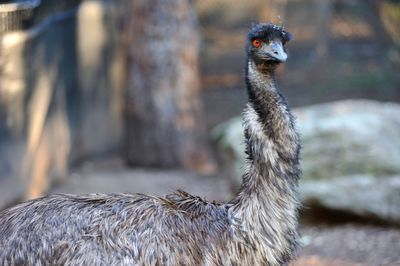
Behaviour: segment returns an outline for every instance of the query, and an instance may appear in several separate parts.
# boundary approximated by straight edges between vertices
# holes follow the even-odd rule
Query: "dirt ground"
[[[366,225],[354,224],[347,224],[343,225],[337,225],[332,227],[320,226],[309,226],[301,228],[303,246],[301,250],[299,259],[291,265],[298,266],[331,266],[335,265],[340,266],[350,266],[366,265],[370,266],[391,265],[400,265],[400,230],[392,228],[379,227]]]
[[[204,197],[209,200],[224,201],[228,200],[233,196],[230,190],[228,181],[220,178],[199,175],[195,173],[179,170],[132,169],[125,167],[120,160],[107,160],[90,163],[86,163],[72,172],[68,180],[54,188],[50,193],[71,193],[76,194],[122,192],[134,193],[138,192],[156,195],[163,195],[178,189],[182,189],[196,195]],[[289,265],[293,266],[357,266],[361,265],[374,266],[386,265],[391,266],[400,265],[400,229],[387,227],[370,225],[350,222],[351,223],[333,225],[309,224],[300,226],[302,247],[299,251],[298,259]]]

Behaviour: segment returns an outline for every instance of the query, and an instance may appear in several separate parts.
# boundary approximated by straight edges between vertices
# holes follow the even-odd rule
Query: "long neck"
[[[294,120],[286,101],[283,95],[277,90],[274,74],[274,68],[257,65],[250,60],[247,67],[246,83],[249,96],[249,101],[244,111],[243,117],[248,169],[246,176],[257,183],[249,182],[244,182],[240,193],[253,193],[255,188],[256,190],[265,189],[269,189],[269,187],[259,186],[258,182],[270,181],[293,185],[297,186],[297,182],[300,174],[299,165],[299,153],[300,149],[299,138],[294,125]]]
[[[265,256],[270,259],[276,259],[278,264],[290,256],[296,245],[297,209],[296,188],[300,173],[299,162],[299,139],[294,127],[293,119],[285,99],[277,90],[274,78],[274,68],[257,65],[250,60],[247,67],[246,81],[249,97],[249,101],[244,112],[244,127],[247,158],[246,172],[243,178],[243,183],[240,191],[234,202],[235,206],[234,212],[236,217],[242,220],[242,223],[254,232],[254,239],[261,239],[261,245],[265,245],[266,252]]]

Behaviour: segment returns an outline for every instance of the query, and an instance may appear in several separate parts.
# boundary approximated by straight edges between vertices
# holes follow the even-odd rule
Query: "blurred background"
[[[294,265],[400,265],[400,0],[254,0],[248,1],[226,0],[119,0],[76,0],[72,1],[28,0],[0,0],[0,209],[50,193],[82,193],[140,192],[162,195],[180,188],[209,200],[226,201],[233,197],[241,181],[244,152],[240,115],[247,98],[244,88],[245,37],[251,22],[264,21],[281,24],[295,36],[287,46],[290,58],[278,71],[278,83],[293,108],[302,138],[302,166],[304,173],[300,186],[300,193],[303,204],[301,215],[302,248]]]

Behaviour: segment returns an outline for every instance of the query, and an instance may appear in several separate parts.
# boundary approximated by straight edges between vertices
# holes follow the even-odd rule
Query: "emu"
[[[93,194],[81,196],[69,195],[53,195],[25,202],[0,213],[0,265],[224,265],[283,265],[293,258],[297,245],[297,187],[301,171],[299,165],[299,137],[295,130],[294,119],[283,96],[278,90],[274,77],[276,67],[287,59],[285,44],[292,36],[281,27],[272,24],[260,23],[252,26],[248,34],[246,47],[247,57],[245,81],[248,93],[248,101],[243,114],[243,120],[247,159],[246,171],[241,188],[236,197],[228,203],[210,202],[180,191],[162,198],[138,194]]]

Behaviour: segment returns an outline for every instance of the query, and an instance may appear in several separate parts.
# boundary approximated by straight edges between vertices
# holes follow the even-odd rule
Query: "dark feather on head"
[[[281,40],[282,44],[284,44],[292,39],[292,34],[284,30],[283,27],[270,23],[258,23],[252,25],[248,35],[248,40],[251,41],[255,39],[259,39],[267,41],[271,41],[272,40],[277,39]]]

